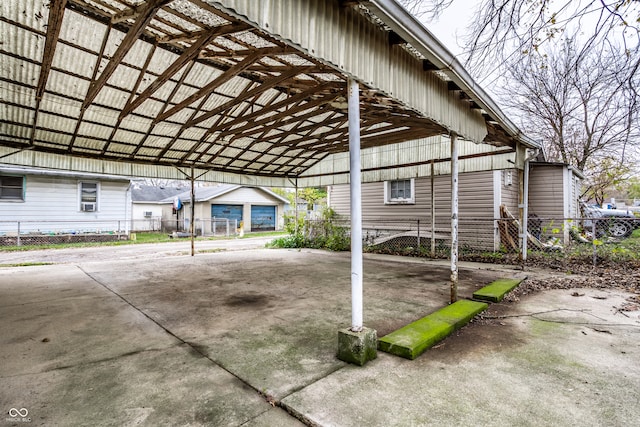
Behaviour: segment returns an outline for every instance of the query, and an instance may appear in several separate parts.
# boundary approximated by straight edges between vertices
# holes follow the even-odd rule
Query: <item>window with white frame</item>
[[[385,181],[384,194],[386,204],[411,204],[415,203],[415,198],[414,179],[407,179],[405,180],[401,180]]]
[[[79,188],[80,210],[86,212],[93,212],[98,210],[99,194],[100,187],[98,182],[79,182]]]
[[[24,201],[24,181],[25,181],[23,176],[16,176],[0,175],[0,200]]]

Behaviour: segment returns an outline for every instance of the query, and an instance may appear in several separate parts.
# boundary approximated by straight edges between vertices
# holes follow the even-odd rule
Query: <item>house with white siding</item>
[[[186,186],[158,186],[144,185],[134,182],[131,188],[131,199],[132,203],[131,216],[131,225],[130,229],[133,231],[160,231],[167,226],[162,224],[164,214],[166,205],[171,204],[174,197],[185,192]]]
[[[68,240],[82,240],[80,236],[101,235],[102,238],[92,237],[92,240],[110,240],[109,236],[115,239],[128,234],[128,220],[130,216],[130,179],[123,177],[4,165],[0,165],[0,236],[16,238],[19,234],[23,239],[36,236],[42,241],[42,236],[49,236],[50,241],[62,241],[58,236],[79,236]]]

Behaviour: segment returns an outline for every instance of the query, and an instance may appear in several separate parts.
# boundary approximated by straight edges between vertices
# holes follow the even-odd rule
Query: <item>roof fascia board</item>
[[[131,181],[131,177],[112,175],[106,175],[94,173],[67,171],[47,169],[40,169],[25,167],[16,167],[4,165],[0,165],[0,173],[27,175],[54,176],[65,177],[94,179],[118,181]]]
[[[490,115],[500,122],[511,135],[530,148],[540,148],[540,143],[522,134],[520,130],[511,122],[490,97],[473,79],[450,51],[412,15],[395,0],[368,0],[362,2],[391,28],[429,60],[444,72],[463,90],[469,95]]]

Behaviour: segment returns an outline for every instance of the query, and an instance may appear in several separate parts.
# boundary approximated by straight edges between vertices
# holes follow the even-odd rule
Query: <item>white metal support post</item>
[[[361,170],[360,147],[360,122],[359,99],[359,86],[357,81],[349,78],[348,87],[348,117],[350,164],[350,194],[351,238],[351,279],[352,301],[352,322],[351,331],[358,332],[363,329],[363,266],[362,243],[362,218],[361,195]]]
[[[458,153],[457,134],[452,132],[450,136],[451,142],[451,302],[452,303],[457,302],[458,270]]]

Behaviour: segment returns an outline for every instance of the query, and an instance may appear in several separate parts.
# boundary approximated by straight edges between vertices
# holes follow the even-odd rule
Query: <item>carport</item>
[[[510,163],[523,165],[525,148],[538,146],[524,137],[443,46],[425,28],[394,1],[280,0],[265,2],[194,0],[52,0],[47,8],[41,0],[11,0],[2,4],[0,100],[0,158],[3,163],[120,175],[180,179],[191,177],[209,181],[268,186],[311,186],[350,182],[352,218],[352,332],[363,330],[361,233],[359,203],[361,181],[430,175],[435,161],[439,161],[437,173],[452,173],[452,241],[451,270],[452,292],[457,281],[457,173],[461,168],[468,171],[487,167],[474,156],[458,159],[458,139],[496,146],[493,166]],[[451,151],[443,157],[424,138],[444,134],[451,136]]]

